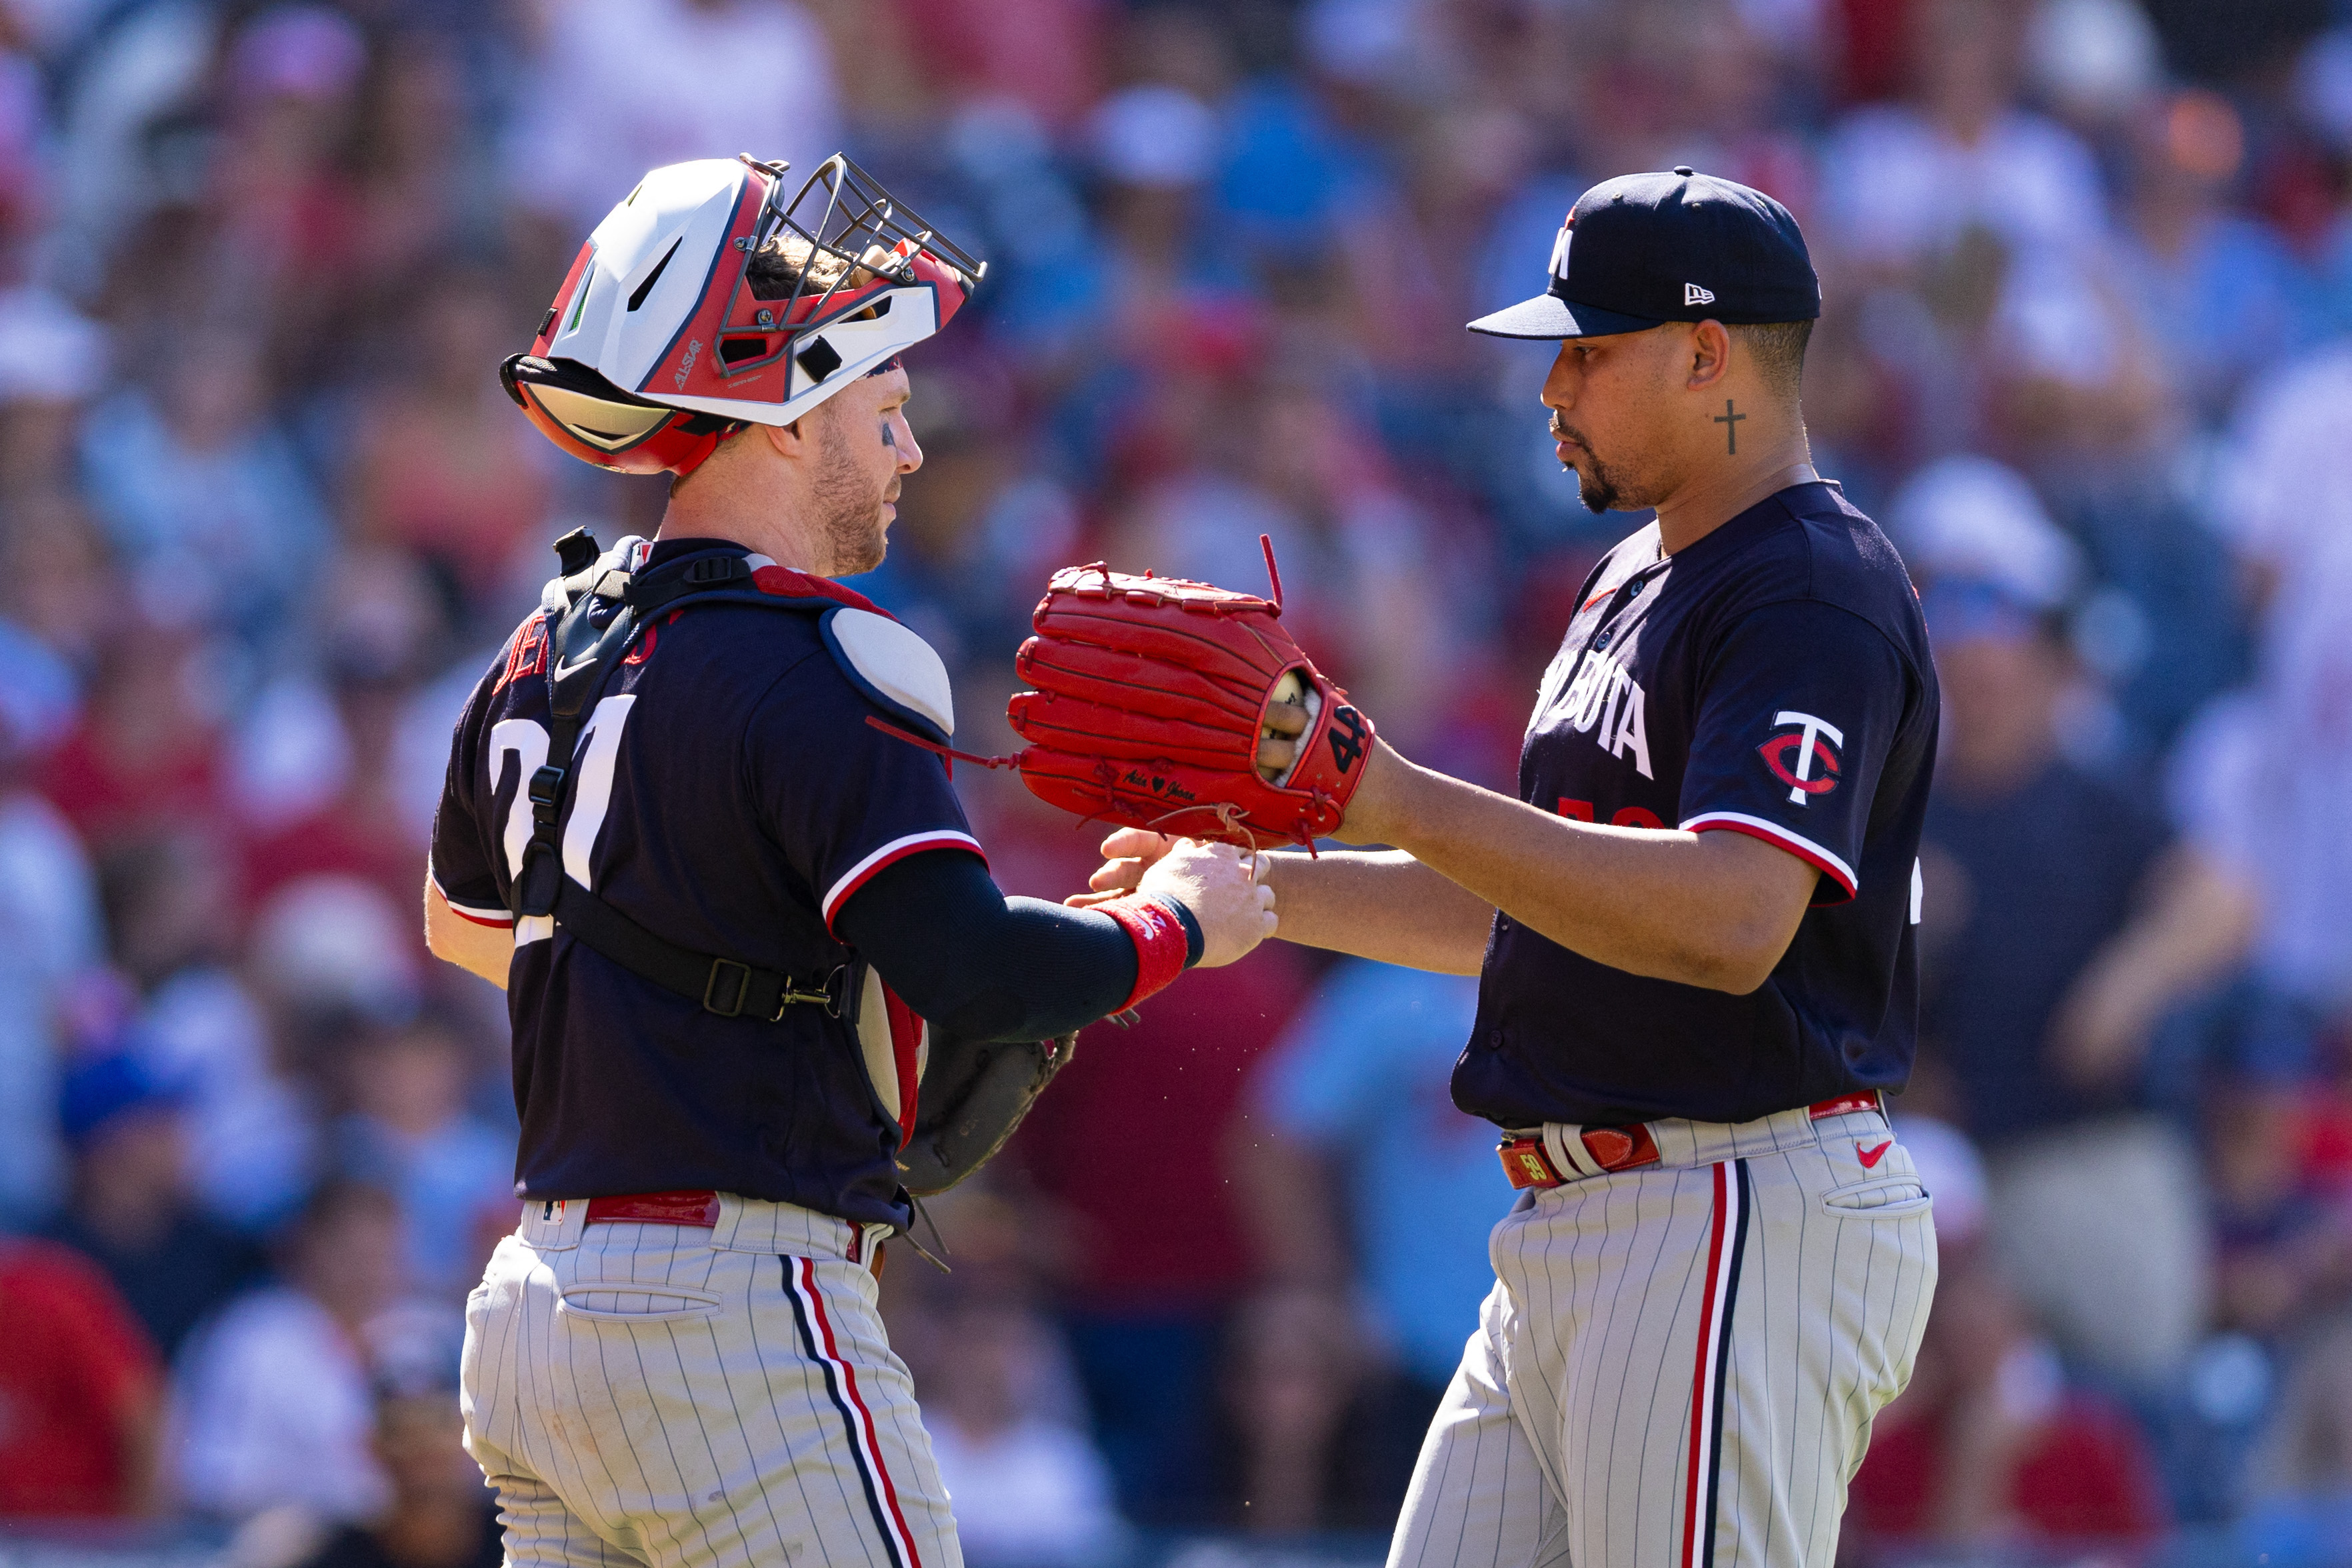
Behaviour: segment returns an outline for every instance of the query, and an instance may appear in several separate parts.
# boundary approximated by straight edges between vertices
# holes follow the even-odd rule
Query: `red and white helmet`
[[[527,354],[513,355],[499,368],[502,384],[537,426],[566,452],[599,466],[632,473],[689,472],[746,423],[787,425],[864,374],[888,367],[903,350],[936,333],[962,304],[986,267],[939,235],[845,156],[834,155],[784,200],[786,163],[751,159],[693,161],[656,169],[595,227],[575,260]]]

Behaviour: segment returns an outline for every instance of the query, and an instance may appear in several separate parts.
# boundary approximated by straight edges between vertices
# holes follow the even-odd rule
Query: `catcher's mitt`
[[[1074,1033],[1041,1042],[982,1043],[935,1039],[925,1072],[915,1129],[897,1157],[902,1184],[917,1196],[927,1197],[948,1189],[967,1177],[1001,1149],[1055,1075],[1071,1059],[1076,1043]]]
[[[1097,564],[1056,572],[1033,617],[1035,633],[1019,650],[1016,671],[1036,689],[1012,698],[1008,719],[1028,745],[1017,757],[1024,782],[1040,798],[1086,817],[1100,817],[1173,835],[1259,847],[1283,843],[1307,845],[1338,826],[1364,771],[1374,727],[1313,664],[1280,624],[1279,576],[1270,599],[1181,579],[1128,575]],[[1296,763],[1271,781],[1255,765],[1270,704],[1278,699],[1303,704],[1309,717]]]

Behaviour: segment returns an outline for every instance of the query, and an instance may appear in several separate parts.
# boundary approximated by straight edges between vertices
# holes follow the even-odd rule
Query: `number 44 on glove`
[[[1374,727],[1316,667],[1280,623],[1281,588],[1269,540],[1264,539],[1273,597],[1263,597],[1183,579],[1116,574],[1101,563],[1056,571],[1033,616],[1034,633],[1019,650],[1016,671],[1035,689],[1012,697],[1007,718],[1027,746],[1012,758],[967,758],[989,766],[1015,765],[1033,795],[1073,813],[1178,836],[1255,848],[1286,843],[1307,846],[1337,828],[1365,771]],[[1304,710],[1305,724],[1293,762],[1274,774],[1260,766],[1260,744],[1295,734],[1296,715],[1276,713],[1277,703]]]

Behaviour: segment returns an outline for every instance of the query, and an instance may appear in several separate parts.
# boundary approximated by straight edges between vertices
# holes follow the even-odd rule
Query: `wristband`
[[[1116,921],[1133,942],[1137,952],[1137,978],[1133,990],[1114,1012],[1121,1014],[1173,982],[1186,968],[1192,953],[1191,922],[1182,917],[1190,912],[1168,899],[1128,897],[1096,906],[1097,910]]]

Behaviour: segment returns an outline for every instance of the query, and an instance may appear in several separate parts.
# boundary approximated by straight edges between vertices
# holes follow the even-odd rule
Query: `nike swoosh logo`
[[[1857,1142],[1856,1147],[1857,1157],[1865,1169],[1874,1169],[1886,1152],[1893,1147],[1894,1141],[1889,1139],[1874,1149],[1864,1151]]]
[[[593,656],[573,660],[559,662],[555,667],[553,672],[554,679],[560,680],[594,662]]]

